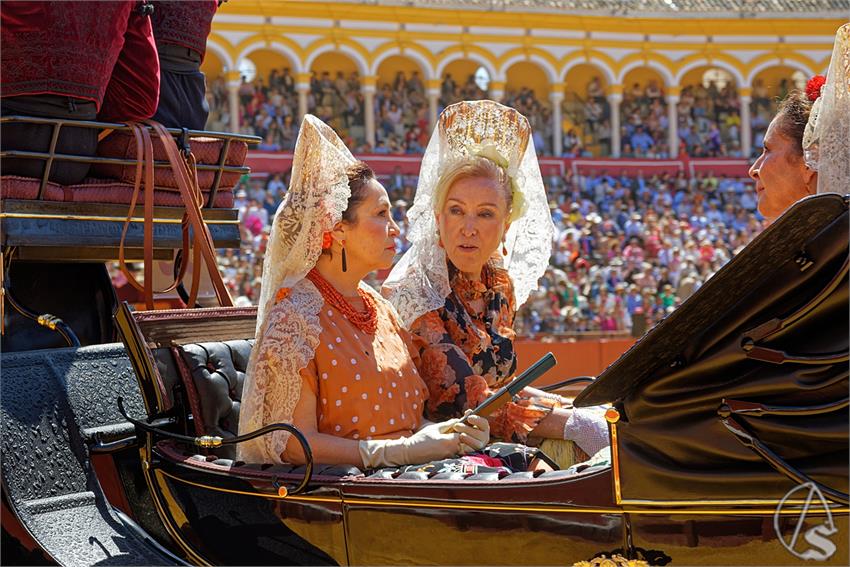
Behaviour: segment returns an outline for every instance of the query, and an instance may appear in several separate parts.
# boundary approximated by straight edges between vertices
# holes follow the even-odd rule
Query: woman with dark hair
[[[781,215],[784,211],[799,200],[817,192],[817,171],[808,167],[804,159],[802,140],[813,102],[803,93],[796,91],[789,94],[781,103],[776,115],[769,125],[764,140],[762,153],[749,169],[749,175],[756,183],[756,190],[759,212],[771,222]]]
[[[256,337],[244,387],[239,427],[245,433],[274,422],[289,422],[306,436],[316,462],[333,464],[352,463],[367,468],[420,463],[457,456],[483,448],[490,436],[487,420],[471,415],[468,425],[454,420],[428,425],[423,419],[423,407],[428,395],[407,348],[406,337],[391,305],[361,280],[373,271],[391,266],[399,228],[391,218],[388,194],[365,163],[356,161],[331,128],[313,116],[305,116],[295,150],[291,185],[273,223],[265,258]],[[305,462],[305,457],[298,443],[288,443],[289,433],[277,432],[240,445],[239,459],[252,462]]]

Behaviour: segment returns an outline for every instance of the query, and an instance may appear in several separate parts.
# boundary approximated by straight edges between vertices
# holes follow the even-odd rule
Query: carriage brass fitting
[[[223,441],[222,437],[216,436],[209,436],[207,435],[196,438],[195,444],[203,448],[216,448],[221,446]]]
[[[37,320],[38,324],[46,327],[52,330],[56,330],[56,325],[55,318],[51,315],[40,315]]]
[[[605,417],[606,421],[610,424],[614,424],[618,422],[620,418],[620,413],[614,408],[608,408],[605,413]]]

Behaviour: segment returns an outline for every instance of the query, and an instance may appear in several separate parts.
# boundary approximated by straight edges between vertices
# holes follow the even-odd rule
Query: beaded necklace
[[[350,322],[361,331],[370,335],[375,335],[377,328],[377,308],[374,298],[367,292],[358,288],[358,294],[363,301],[365,308],[362,312],[358,311],[347,301],[343,295],[314,268],[306,276],[313,283],[327,302],[335,308]]]

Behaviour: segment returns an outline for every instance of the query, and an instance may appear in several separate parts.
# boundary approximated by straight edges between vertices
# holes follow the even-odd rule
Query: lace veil
[[[439,245],[435,212],[434,194],[440,177],[462,160],[480,156],[491,160],[507,171],[513,186],[513,221],[506,235],[507,254],[502,261],[513,282],[516,303],[518,307],[526,301],[548,266],[551,253],[554,228],[528,121],[516,110],[488,100],[459,102],[448,107],[442,113],[423,157],[414,204],[408,212],[409,228],[407,236],[412,245],[394,267],[381,290],[396,308],[406,329],[421,315],[443,306],[451,290],[445,252]]]
[[[323,304],[322,296],[305,276],[315,265],[321,253],[323,234],[340,221],[351,196],[346,169],[356,160],[330,127],[314,116],[307,114],[302,122],[295,149],[289,189],[274,218],[264,259],[261,291],[257,315],[256,340],[249,362],[243,390],[239,426],[240,434],[248,433],[272,422],[290,422],[300,394],[301,384],[300,372],[313,357],[321,329],[317,315]],[[247,462],[279,462],[289,436],[285,431],[275,433],[238,445],[239,458]]]
[[[843,193],[847,192],[850,178],[850,24],[844,24],[837,30],[834,48],[825,83],[821,91],[821,95],[813,105],[803,138],[804,157],[809,168],[818,171],[817,193],[834,192]]]

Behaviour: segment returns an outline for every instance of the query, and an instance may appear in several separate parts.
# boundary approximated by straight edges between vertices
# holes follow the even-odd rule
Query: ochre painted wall
[[[523,371],[547,353],[552,352],[558,361],[557,365],[537,382],[536,386],[541,386],[554,383],[578,376],[596,376],[612,363],[635,342],[633,338],[611,339],[585,340],[573,342],[547,342],[524,340],[518,340],[515,344],[518,360],[517,373]]]

